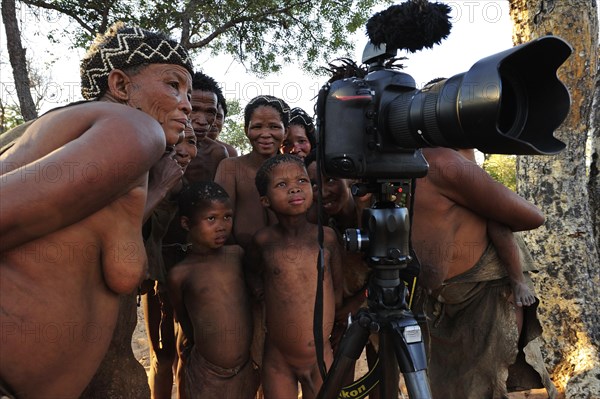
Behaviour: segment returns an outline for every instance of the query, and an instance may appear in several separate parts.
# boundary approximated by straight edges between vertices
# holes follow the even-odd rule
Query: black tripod
[[[400,271],[406,267],[411,259],[409,248],[410,218],[407,208],[399,206],[389,198],[401,186],[379,183],[371,186],[366,185],[361,189],[371,192],[377,191],[378,199],[373,206],[363,211],[363,228],[367,231],[348,229],[345,236],[347,249],[364,251],[373,273],[368,286],[368,308],[359,310],[352,319],[341,341],[332,366],[317,397],[319,399],[333,399],[349,397],[364,397],[367,387],[356,383],[349,389],[342,391],[344,378],[360,356],[367,343],[371,333],[377,333],[379,338],[378,358],[380,371],[378,387],[381,399],[398,398],[399,370],[403,375],[410,399],[431,399],[432,397],[427,376],[425,348],[420,327],[407,302],[407,288],[400,276]]]

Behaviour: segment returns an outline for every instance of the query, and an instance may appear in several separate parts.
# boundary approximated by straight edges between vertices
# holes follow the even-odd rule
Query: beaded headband
[[[297,124],[302,125],[314,131],[314,124],[312,118],[302,109],[298,107],[290,109],[290,116],[289,123],[290,125]]]
[[[289,122],[290,112],[290,108],[288,104],[283,100],[274,96],[268,95],[260,95],[255,97],[249,101],[245,108],[244,116],[245,122],[245,128],[248,127],[253,110],[260,106],[265,105],[273,107],[279,112],[283,123],[286,128]]]
[[[190,57],[187,51],[182,45],[160,33],[153,32],[137,27],[128,28],[123,25],[111,34],[110,30],[102,40],[105,41],[95,44],[81,62],[80,68],[82,96],[86,99],[95,99],[103,95],[108,88],[108,76],[113,69],[125,69],[146,64],[174,64],[186,68],[192,76],[194,72]]]

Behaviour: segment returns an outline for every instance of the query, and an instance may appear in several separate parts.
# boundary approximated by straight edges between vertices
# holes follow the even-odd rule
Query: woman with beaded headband
[[[250,242],[255,231],[276,221],[274,215],[264,209],[260,203],[258,193],[253,183],[256,172],[264,161],[278,153],[289,121],[289,106],[282,100],[276,97],[268,95],[262,95],[254,98],[246,105],[244,113],[244,129],[252,148],[250,153],[234,158],[227,158],[221,161],[217,169],[215,181],[225,188],[231,198],[233,204],[236,217],[234,221],[233,236],[236,243],[246,248]]]
[[[53,110],[18,128],[13,141],[0,149],[2,205],[0,209],[0,300],[3,341],[0,359],[0,396],[78,398],[95,373],[109,346],[118,315],[120,295],[134,291],[145,273],[146,258],[141,232],[147,188],[148,170],[183,137],[190,111],[191,75],[193,68],[187,52],[180,44],[162,34],[116,23],[104,35],[97,37],[81,64],[82,94],[86,101]]]
[[[316,149],[315,127],[313,120],[303,109],[297,107],[290,110],[290,120],[282,146],[282,152],[294,154],[304,158],[310,153],[312,149]]]

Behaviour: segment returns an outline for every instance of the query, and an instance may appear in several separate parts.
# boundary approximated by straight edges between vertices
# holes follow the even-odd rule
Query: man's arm
[[[144,222],[149,219],[154,209],[173,191],[181,189],[183,172],[181,166],[173,159],[174,151],[170,153],[164,153],[160,160],[152,166],[149,173],[148,186],[145,210],[144,211]]]
[[[480,167],[475,163],[467,159],[452,149],[440,148],[423,150],[425,155],[431,166],[427,179],[431,180],[438,188],[441,194],[460,205],[472,211],[485,219],[494,220],[509,227],[513,231],[531,230],[540,226],[544,221],[544,215],[537,207],[492,178]]]
[[[324,227],[325,237],[328,249],[330,253],[330,264],[335,300],[335,306],[336,310],[341,309],[343,304],[343,278],[341,254],[341,248],[334,230],[328,227]]]

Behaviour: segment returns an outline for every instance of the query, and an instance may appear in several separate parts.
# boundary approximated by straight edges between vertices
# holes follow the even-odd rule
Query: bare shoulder
[[[167,274],[167,279],[170,281],[176,281],[181,279],[181,278],[189,273],[189,268],[190,262],[189,262],[185,259],[182,261],[177,263],[172,267],[169,270]]]
[[[33,122],[24,134],[6,154],[18,163],[27,162],[41,157],[63,146],[80,144],[89,147],[100,141],[105,145],[92,148],[91,155],[100,154],[111,157],[115,153],[111,151],[100,151],[115,145],[124,146],[123,143],[127,143],[127,147],[136,146],[136,157],[150,156],[154,162],[157,154],[164,152],[165,142],[164,133],[159,123],[147,114],[134,108],[120,104],[94,101],[65,107],[46,113]]]
[[[227,256],[229,260],[230,259],[241,260],[244,256],[244,250],[241,246],[236,244],[231,244],[233,245],[226,245],[222,247],[222,249],[224,256]]]
[[[325,241],[329,243],[336,243],[338,242],[338,238],[336,233],[333,228],[332,228],[328,226],[323,226],[324,238]],[[318,226],[315,226],[315,232],[317,227]]]
[[[256,169],[256,167],[252,161],[250,154],[245,154],[237,157],[233,157],[227,158],[244,168],[249,168]]]
[[[276,234],[272,226],[264,226],[256,231],[253,236],[253,242],[257,244],[263,244],[268,241]]]
[[[473,198],[479,201],[478,197],[482,194],[489,195],[494,192],[508,190],[489,176],[486,171],[476,163],[467,158],[458,151],[446,148],[430,148],[422,150],[430,166],[430,170],[425,179],[436,186],[443,194],[463,204],[463,197]]]
[[[279,229],[275,225],[271,225],[260,228],[253,236],[252,242],[254,246],[259,248],[272,247],[278,244],[282,241],[282,235]]]
[[[208,147],[214,150],[225,151],[226,153],[227,149],[223,144],[219,142],[206,137],[205,140]]]
[[[57,124],[59,124],[64,127],[64,122],[68,120],[71,126],[80,127],[90,127],[94,124],[99,123],[114,124],[118,123],[123,124],[123,128],[132,128],[134,133],[141,131],[163,131],[159,123],[148,114],[136,109],[122,104],[102,101],[92,101],[60,109],[43,115],[36,123],[52,127]],[[128,134],[128,132],[122,131],[121,134]]]
[[[239,158],[225,157],[219,161],[216,169],[214,181],[222,185],[225,184],[232,184],[236,180],[236,176],[240,171],[239,162]]]
[[[240,158],[242,157],[228,157],[226,158],[225,158],[220,162],[219,167],[230,165],[235,165],[240,163]]]
[[[106,102],[91,102],[75,106],[73,110],[65,109],[65,111],[77,115],[81,115],[84,119],[89,118],[94,125],[102,128],[102,134],[114,135],[118,135],[124,139],[136,139],[135,145],[143,145],[144,143],[155,144],[153,141],[158,141],[161,149],[164,149],[164,132],[160,124],[148,114],[137,109],[122,104]],[[60,119],[67,118],[71,120],[73,115],[60,115]],[[57,124],[63,121],[57,120]]]

